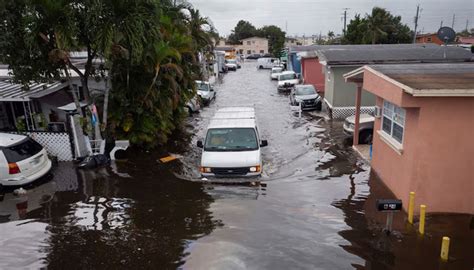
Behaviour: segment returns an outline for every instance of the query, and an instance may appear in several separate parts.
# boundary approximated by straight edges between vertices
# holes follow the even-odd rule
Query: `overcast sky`
[[[287,24],[288,35],[304,35],[309,36],[313,34],[319,35],[320,31],[324,35],[330,30],[341,34],[343,27],[343,16],[344,8],[348,8],[347,12],[348,22],[357,13],[365,15],[371,11],[372,7],[377,6],[385,8],[393,14],[402,16],[403,22],[413,29],[416,10],[416,5],[420,3],[421,12],[419,22],[419,30],[424,33],[437,31],[442,20],[444,26],[451,26],[453,14],[455,14],[454,30],[459,31],[465,30],[467,20],[469,20],[469,29],[474,27],[474,0],[362,0],[234,0],[187,0],[205,16],[210,18],[221,35],[228,35],[240,19],[248,20],[257,27],[273,24],[278,26],[285,30]]]

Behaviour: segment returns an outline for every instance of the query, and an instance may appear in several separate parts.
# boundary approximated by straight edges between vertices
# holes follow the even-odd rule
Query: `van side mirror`
[[[211,90],[209,91],[214,92],[214,89],[212,88],[209,89]]]
[[[268,146],[268,141],[266,140],[262,140],[260,146],[260,147],[264,147]]]
[[[202,148],[203,148],[203,142],[200,140],[198,140],[197,143],[197,147]]]

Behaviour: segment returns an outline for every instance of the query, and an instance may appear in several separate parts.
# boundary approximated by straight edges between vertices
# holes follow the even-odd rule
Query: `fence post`
[[[415,192],[410,192],[409,197],[408,214],[408,222],[411,224],[413,224],[414,208],[415,196]]]
[[[424,235],[425,227],[425,221],[426,209],[426,205],[420,205],[420,218],[419,229],[419,233],[422,235]]]
[[[445,237],[442,238],[442,243],[440,256],[443,261],[448,261],[449,252],[450,238],[445,236]]]

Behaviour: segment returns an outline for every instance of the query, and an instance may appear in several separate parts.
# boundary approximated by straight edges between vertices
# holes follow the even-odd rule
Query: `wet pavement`
[[[394,226],[395,232],[389,236],[382,233],[386,215],[375,212],[375,199],[394,197],[375,175],[370,174],[370,167],[355,154],[342,133],[342,122],[328,120],[321,112],[305,112],[301,119],[291,113],[288,96],[277,92],[275,82],[270,81],[269,72],[255,69],[254,62],[245,63],[242,69],[225,75],[221,83],[215,86],[218,99],[200,113],[190,118],[187,124],[188,135],[181,135],[168,146],[151,152],[133,150],[128,153],[129,159],[95,171],[78,171],[69,163],[62,163],[53,171],[53,176],[26,188],[28,194],[16,196],[10,192],[0,194],[0,269],[36,268],[65,269],[241,269],[474,269],[474,223],[472,215],[429,215],[427,219],[426,236],[417,235],[415,227],[406,225],[404,212],[395,214]],[[206,126],[217,106],[255,105],[262,138],[269,140],[269,147],[263,148],[264,174],[261,178],[263,185],[226,185],[209,183],[200,179],[198,170],[200,151],[193,145],[203,137]],[[438,260],[441,238],[444,234],[451,237],[450,261],[444,264]],[[180,159],[164,164],[158,159],[170,153],[178,155]]]

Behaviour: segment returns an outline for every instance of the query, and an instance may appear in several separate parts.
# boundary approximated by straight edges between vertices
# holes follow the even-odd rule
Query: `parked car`
[[[218,110],[209,123],[204,141],[198,141],[197,146],[203,149],[202,153],[200,170],[202,177],[253,177],[261,175],[262,171],[262,164],[261,147],[267,146],[267,141],[260,139],[255,115],[255,111],[253,107],[226,107]]]
[[[279,60],[276,58],[272,58],[266,57],[264,58],[259,58],[257,61],[257,68],[260,69],[271,69],[275,64],[279,63]]]
[[[295,72],[291,71],[285,71],[278,75],[278,84],[277,89],[280,90],[288,90],[292,88],[296,85],[299,84],[300,81],[297,74]]]
[[[262,56],[259,54],[251,54],[250,56],[249,54],[246,58],[246,59],[255,60],[260,58]]]
[[[215,99],[216,95],[216,93],[212,86],[209,82],[205,81],[201,81],[197,80],[196,82],[195,80],[197,87],[197,95],[201,98],[203,105],[209,105],[212,100]]]
[[[283,68],[281,67],[273,67],[270,74],[270,78],[273,80],[277,80],[279,75],[283,72]]]
[[[322,103],[321,96],[317,92],[313,85],[296,85],[291,91],[290,96],[290,100],[291,104],[295,106],[300,105],[302,110],[310,110],[312,109],[321,110]]]
[[[237,62],[235,59],[226,59],[225,61],[225,65],[227,69],[227,70],[231,70],[236,71],[238,67]]]
[[[201,100],[199,95],[196,95],[186,103],[186,107],[188,111],[189,115],[191,115],[200,111],[201,107]]]
[[[18,186],[30,183],[46,175],[51,170],[52,164],[51,160],[48,157],[46,150],[37,142],[27,136],[4,133],[0,133],[0,186]]]
[[[373,135],[374,123],[375,117],[369,114],[360,114],[359,127],[359,143],[362,144],[371,144]],[[355,127],[355,115],[348,117],[345,120],[343,127],[346,134],[351,137],[353,136]]]

